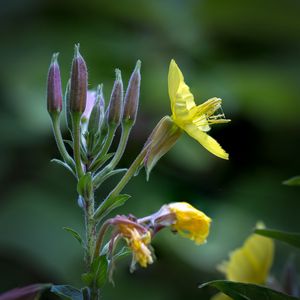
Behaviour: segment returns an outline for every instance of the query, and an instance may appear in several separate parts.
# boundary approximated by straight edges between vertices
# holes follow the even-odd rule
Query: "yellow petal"
[[[208,235],[209,234],[211,219],[201,211],[198,210],[188,203],[184,202],[175,202],[177,203],[172,203],[168,205],[171,212],[175,214],[176,218],[175,222],[171,227],[176,231],[182,236],[188,238],[192,240],[199,245],[205,243]]]
[[[230,254],[230,259],[223,267],[223,271],[225,271],[226,277],[229,280],[242,282],[247,283],[262,284],[266,282],[269,272],[271,266],[273,261],[274,251],[274,243],[272,239],[267,238],[254,234],[252,234],[245,242],[243,246]]]
[[[187,85],[185,84],[183,75],[181,71],[174,60],[171,60],[168,77],[168,87],[169,95],[171,102],[171,108],[174,119],[179,119],[183,120],[189,118],[189,110],[195,106],[194,98]]]
[[[201,145],[213,154],[223,159],[229,159],[229,155],[225,152],[217,141],[210,136],[195,125],[193,124],[186,124],[183,129],[192,137],[198,141]]]

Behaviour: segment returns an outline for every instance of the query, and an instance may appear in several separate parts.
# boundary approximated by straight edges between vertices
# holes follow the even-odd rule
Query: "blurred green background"
[[[0,50],[0,129],[1,133],[0,164],[1,195],[0,200],[0,292],[15,287],[37,282],[47,282],[80,285],[80,275],[83,271],[82,252],[79,244],[61,228],[69,225],[82,233],[82,213],[76,202],[75,181],[68,172],[56,165],[50,163],[50,159],[58,156],[45,103],[46,76],[52,53],[58,51],[64,87],[69,74],[74,44],[79,42],[89,69],[89,86],[94,89],[98,83],[104,83],[104,93],[108,100],[114,77],[114,68],[120,68],[126,84],[137,59],[142,59],[142,81],[139,117],[123,160],[120,165],[126,167],[139,151],[152,129],[162,116],[170,113],[167,85],[168,64],[173,57],[181,68],[199,104],[214,95],[224,100],[223,110],[232,123],[213,127],[211,133],[230,154],[230,161],[224,161],[208,153],[195,141],[186,136],[157,164],[147,184],[143,172],[129,184],[125,191],[133,196],[118,213],[131,213],[139,217],[153,212],[166,202],[188,201],[213,218],[212,230],[206,245],[200,247],[165,230],[153,241],[158,262],[145,269],[139,269],[133,274],[129,273],[130,258],[119,263],[115,275],[116,288],[107,283],[104,292],[104,299],[184,299],[208,299],[214,290],[198,290],[197,285],[207,280],[223,278],[214,267],[227,257],[229,251],[240,245],[259,219],[270,227],[299,232],[300,189],[281,185],[283,180],[300,173],[299,151],[300,147],[300,2],[295,0],[255,1],[167,1],[149,0],[129,1],[11,0],[1,1],[0,18],[1,45]],[[280,278],[281,270],[292,249],[278,244],[272,273]],[[98,196],[105,195],[115,182],[111,180]]]

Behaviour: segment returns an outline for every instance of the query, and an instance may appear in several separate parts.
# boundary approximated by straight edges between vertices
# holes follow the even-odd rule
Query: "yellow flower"
[[[176,203],[172,203],[168,205],[169,210],[175,215],[175,220],[172,225],[172,229],[178,232],[179,234],[192,240],[197,244],[201,244],[206,242],[206,239],[209,233],[211,219],[202,212],[198,210],[191,205],[187,203],[183,202]]]
[[[149,231],[145,233],[141,233],[135,228],[134,227],[127,224],[120,224],[119,226],[119,230],[125,240],[126,240],[127,244],[132,251],[133,255],[132,265],[131,266],[131,270],[133,270],[136,262],[137,262],[143,267],[147,267],[148,264],[152,264],[153,262],[152,254],[150,249],[148,245],[150,245],[151,241],[151,235]]]
[[[175,123],[197,141],[210,152],[219,157],[224,159],[228,159],[228,155],[222,148],[219,143],[206,133],[210,130],[210,125],[218,123],[228,123],[230,120],[224,118],[224,113],[216,114],[214,113],[221,109],[221,104],[222,100],[218,98],[212,98],[200,105],[196,106],[193,95],[184,81],[184,78],[182,73],[174,60],[171,60],[168,78],[168,85],[169,95],[171,102],[172,118]]]
[[[241,248],[234,250],[230,255],[229,261],[224,262],[217,268],[223,273],[224,273],[227,280],[246,283],[259,284],[265,284],[267,280],[270,269],[272,265],[274,253],[274,243],[272,239],[260,236],[261,235],[251,234],[246,240]],[[218,294],[211,299],[214,300],[220,300],[231,299],[224,294]],[[257,227],[264,228],[264,224],[258,224]]]

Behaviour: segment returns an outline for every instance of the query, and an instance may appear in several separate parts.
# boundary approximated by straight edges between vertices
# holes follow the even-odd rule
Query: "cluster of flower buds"
[[[111,236],[108,243],[107,252],[113,267],[114,253],[120,240],[124,239],[132,254],[131,272],[135,269],[136,262],[142,267],[146,267],[154,261],[154,252],[151,246],[151,241],[158,232],[167,227],[170,227],[172,231],[179,234],[184,237],[188,238],[199,245],[205,243],[209,232],[211,220],[209,217],[189,204],[184,202],[180,202],[178,203],[173,203],[162,206],[160,210],[151,215],[138,219],[132,216],[117,216],[106,221],[106,222],[103,226],[104,230],[101,231],[100,238],[102,244],[104,232],[106,232],[110,225],[113,229]]]
[[[103,93],[103,85],[99,85],[95,91],[88,91],[88,76],[87,67],[85,62],[79,51],[79,46],[76,45],[69,79],[64,97],[65,105],[64,104],[67,125],[70,130],[73,141],[69,143],[73,148],[74,156],[72,159],[66,150],[60,131],[59,118],[63,108],[63,101],[60,72],[57,60],[58,54],[54,54],[51,63],[48,74],[47,97],[47,107],[53,123],[54,132],[58,147],[64,160],[62,163],[79,178],[89,171],[95,175],[101,166],[113,156],[113,154],[108,153],[116,130],[120,125],[126,129],[126,138],[118,154],[123,154],[131,127],[134,125],[138,109],[141,77],[140,72],[141,62],[137,61],[135,68],[129,81],[125,96],[123,96],[123,85],[121,71],[116,68],[116,77],[109,102],[106,108]],[[114,161],[119,161],[120,157],[116,157]]]

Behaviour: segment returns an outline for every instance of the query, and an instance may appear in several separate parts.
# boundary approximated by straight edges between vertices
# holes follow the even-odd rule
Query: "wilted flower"
[[[170,226],[173,231],[178,232],[182,236],[190,239],[199,245],[205,243],[209,233],[211,220],[208,216],[201,211],[198,210],[188,203],[182,202],[170,203],[172,204],[163,205],[159,211],[150,216],[138,220],[141,223],[149,222],[152,227],[155,233],[162,229],[162,228]]]
[[[212,98],[200,105],[196,106],[193,95],[184,81],[184,78],[182,73],[174,60],[172,60],[169,67],[168,84],[169,95],[171,102],[172,118],[175,123],[197,141],[210,152],[219,157],[224,159],[228,159],[228,155],[222,148],[219,143],[206,133],[210,130],[210,125],[220,123],[226,123],[231,120],[225,119],[224,113],[214,114],[221,109],[221,104],[222,100],[219,98]]]
[[[144,232],[141,231],[136,227],[126,224],[120,224],[119,229],[120,233],[125,240],[131,250],[133,254],[133,258],[131,266],[131,270],[134,270],[135,265],[137,261],[142,267],[147,267],[148,264],[152,264],[153,260],[151,251],[149,248],[151,241],[151,234],[148,230]]]
[[[185,202],[178,202],[176,203],[172,203],[168,205],[169,210],[175,215],[175,221],[172,225],[172,229],[178,232],[182,236],[188,238],[192,240],[197,244],[201,244],[206,242],[207,237],[209,233],[210,227],[211,219],[201,211],[198,210],[191,205]]]

